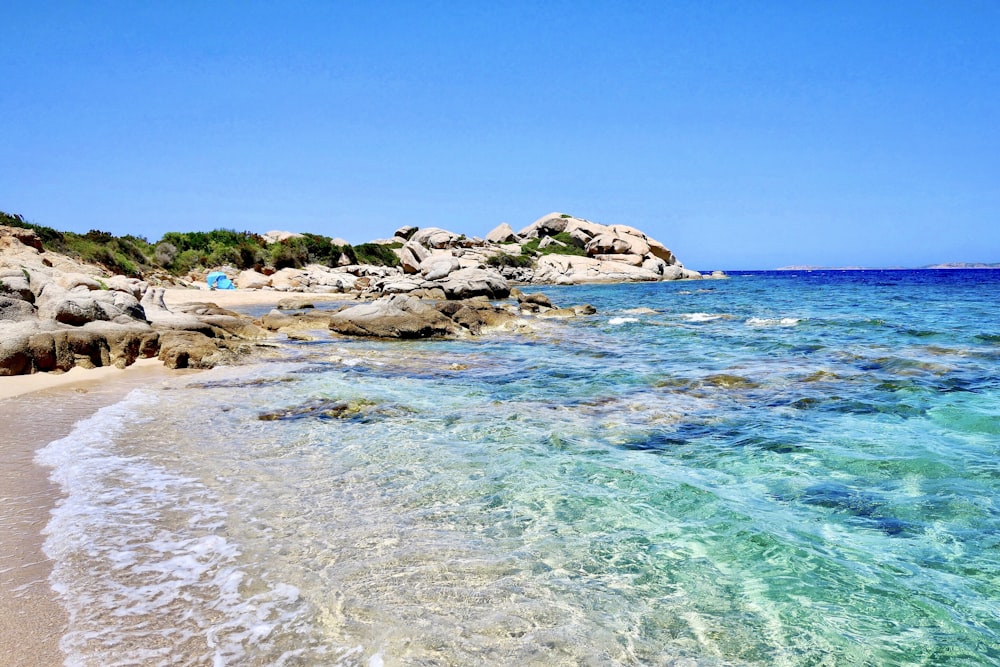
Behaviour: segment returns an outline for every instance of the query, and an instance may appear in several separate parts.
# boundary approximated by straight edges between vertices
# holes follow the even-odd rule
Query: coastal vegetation
[[[29,229],[37,234],[46,250],[61,253],[82,261],[99,265],[113,273],[137,277],[160,271],[178,276],[219,266],[230,266],[238,270],[253,269],[260,271],[266,269],[301,268],[312,263],[331,267],[348,264],[364,264],[380,266],[399,266],[399,257],[392,251],[402,245],[369,243],[354,245],[336,243],[332,238],[316,234],[302,234],[272,242],[253,232],[219,228],[208,232],[168,232],[155,242],[136,235],[117,236],[101,230],[91,230],[84,234],[64,231],[26,221],[23,216],[0,211],[0,225]]]

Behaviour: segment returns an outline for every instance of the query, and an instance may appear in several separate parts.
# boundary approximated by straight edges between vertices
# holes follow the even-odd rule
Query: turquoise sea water
[[[253,366],[213,370],[138,390],[39,453],[67,494],[47,528],[46,552],[56,560],[52,582],[72,616],[63,647],[73,665],[996,665],[1000,654],[1000,271],[868,272],[736,274],[731,280],[544,289],[558,304],[592,303],[599,314],[567,321],[536,321],[534,333],[494,335],[468,341],[392,343],[340,339],[282,343],[274,358]]]

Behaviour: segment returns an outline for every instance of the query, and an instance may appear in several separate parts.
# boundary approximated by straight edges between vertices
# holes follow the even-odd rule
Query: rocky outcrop
[[[508,223],[504,222],[499,225],[489,232],[486,237],[486,241],[490,243],[499,244],[514,243],[518,241],[518,236]]]
[[[500,299],[508,295],[511,283],[544,284],[647,281],[703,278],[700,273],[685,268],[666,246],[633,227],[622,225],[604,225],[565,214],[553,213],[542,217],[518,232],[505,222],[497,226],[483,239],[471,238],[437,227],[419,228],[407,225],[397,229],[393,238],[374,242],[396,244],[397,267],[361,265],[329,266],[310,265],[300,269],[286,268],[268,275],[255,271],[243,271],[234,279],[239,288],[302,292],[343,293],[357,299],[374,299],[385,295],[406,294],[420,298],[461,300],[477,296]],[[517,258],[514,262],[497,261],[498,257]],[[532,250],[523,255],[527,243]]]
[[[380,298],[370,303],[349,307],[332,315],[328,327],[336,333],[355,336],[408,339],[455,336],[458,332],[458,325],[433,307],[412,296],[401,295]]]
[[[630,225],[606,225],[554,212],[516,232],[506,222],[491,230],[484,241],[438,228],[400,227],[390,240],[400,260],[399,266],[344,265],[285,268],[275,272],[229,271],[239,288],[299,293],[343,293],[346,298],[372,301],[337,313],[269,313],[258,327],[243,316],[207,303],[172,309],[165,306],[162,290],[135,278],[107,275],[102,270],[44,250],[40,238],[31,230],[0,226],[0,375],[67,369],[75,365],[127,365],[140,356],[158,356],[171,366],[203,367],[228,360],[271,332],[321,327],[340,334],[402,338],[475,335],[489,328],[521,326],[524,317],[576,317],[593,311],[590,307],[557,308],[542,295],[513,292],[510,284],[565,284],[700,279],[701,273],[687,269],[666,246]],[[275,241],[302,235],[275,231],[264,236]],[[517,306],[495,306],[488,302],[516,296]],[[726,275],[716,271],[711,277],[722,278]]]
[[[170,310],[163,302],[163,290],[131,277],[107,275],[92,267],[55,253],[46,252],[33,242],[32,231],[0,226],[0,375],[66,371],[74,367],[129,366],[139,358],[159,356],[170,367],[206,367],[246,352],[247,344],[261,339],[269,333],[242,316],[209,304],[196,304],[184,310]]]
[[[700,273],[686,268],[666,246],[634,227],[623,225],[604,225],[561,213],[550,213],[516,232],[506,223],[497,226],[486,235],[485,241],[470,239],[439,228],[430,228],[413,231],[405,245],[398,252],[404,273],[419,274],[427,281],[438,282],[448,298],[466,298],[475,292],[467,290],[454,291],[445,285],[460,267],[494,271],[496,277],[506,282],[537,284],[576,284],[581,283],[650,281],[704,278]],[[423,293],[434,286],[416,281],[402,282],[390,280],[383,284],[392,293]],[[535,254],[526,261],[512,262],[494,261],[498,258],[523,257],[525,245],[530,242]],[[501,265],[501,270],[494,270],[491,264]]]

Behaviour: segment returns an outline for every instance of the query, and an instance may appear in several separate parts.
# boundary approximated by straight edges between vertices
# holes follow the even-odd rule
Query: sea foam
[[[45,530],[44,552],[54,561],[50,581],[69,614],[69,627],[60,644],[70,665],[181,664],[195,657],[199,664],[238,664],[252,648],[254,656],[282,653],[270,640],[277,629],[298,623],[305,611],[297,588],[285,584],[255,581],[239,562],[240,548],[222,534],[227,515],[200,481],[173,473],[148,461],[116,452],[115,439],[127,431],[132,414],[155,405],[154,396],[137,389],[124,400],[78,423],[70,435],[39,450],[36,461],[52,468],[51,477],[64,491]]]

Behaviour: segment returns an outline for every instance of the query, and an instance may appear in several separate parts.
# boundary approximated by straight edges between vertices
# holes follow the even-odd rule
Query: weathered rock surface
[[[486,237],[486,241],[492,243],[501,244],[517,242],[518,237],[512,228],[508,223],[504,222],[499,225],[489,232]]]
[[[561,213],[551,213],[516,232],[506,222],[492,229],[484,241],[438,228],[400,227],[387,243],[398,244],[399,267],[360,265],[326,266],[313,264],[302,268],[285,268],[268,275],[255,271],[229,272],[240,289],[262,289],[298,293],[343,293],[347,299],[375,299],[369,303],[333,313],[268,313],[258,327],[245,317],[207,303],[172,309],[165,306],[162,289],[135,278],[107,275],[100,269],[45,250],[39,237],[31,230],[0,226],[0,375],[66,369],[76,365],[127,365],[140,356],[159,355],[168,365],[202,367],[226,360],[273,331],[324,329],[344,334],[399,338],[474,335],[490,328],[523,326],[523,315],[551,318],[580,316],[594,311],[591,306],[557,308],[543,295],[512,292],[511,284],[563,284],[700,279],[702,274],[685,268],[667,247],[632,226],[604,225]],[[487,301],[516,297],[518,306],[498,307]],[[274,232],[264,236],[273,241],[302,236],[288,232]],[[521,255],[526,243],[536,239],[539,251]],[[287,308],[303,308],[302,302],[281,304]],[[432,306],[420,299],[448,302]],[[714,272],[711,278],[726,278],[722,272]]]
[[[140,358],[161,355],[166,365],[202,367],[233,359],[247,350],[247,343],[259,340],[268,333],[241,315],[207,304],[196,304],[186,309],[171,310],[164,305],[162,288],[151,288],[146,282],[134,278],[104,275],[100,270],[56,253],[45,252],[30,231],[0,226],[0,375],[16,375],[36,372],[67,371],[74,367],[128,366]],[[170,342],[165,352],[163,342]]]
[[[409,339],[452,336],[458,333],[458,325],[433,307],[411,296],[403,295],[394,295],[381,298],[369,303],[349,307],[336,313],[331,316],[329,326],[334,332],[346,335]]]

